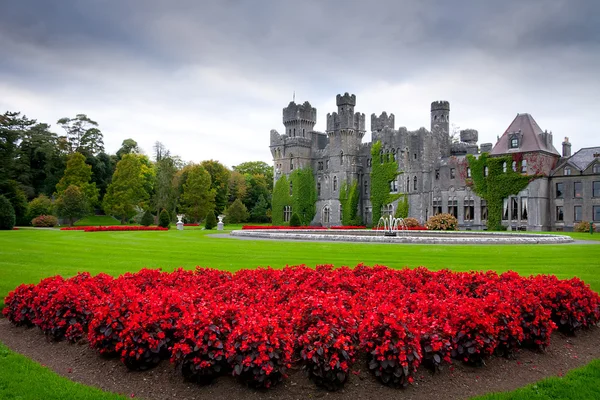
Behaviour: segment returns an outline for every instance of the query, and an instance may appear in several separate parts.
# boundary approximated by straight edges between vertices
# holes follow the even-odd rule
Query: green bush
[[[30,220],[39,216],[49,216],[54,214],[53,203],[52,205],[52,200],[45,195],[41,194],[36,198],[30,201],[28,207],[28,215]]]
[[[301,226],[301,221],[297,213],[293,213],[290,219],[290,226],[295,227]]]
[[[167,212],[164,208],[160,213],[159,216],[158,225],[161,227],[165,228],[169,228],[170,224],[170,217],[168,211]]]
[[[249,215],[246,207],[240,199],[236,199],[227,209],[225,213],[228,223],[239,223],[247,221]]]
[[[55,216],[51,215],[40,215],[40,216],[33,218],[31,222],[32,226],[37,227],[54,227],[58,225],[58,220]]]
[[[426,226],[428,230],[458,230],[458,223],[457,219],[453,215],[446,213],[441,213],[443,214],[438,214],[431,217],[427,220]]]
[[[19,183],[14,180],[8,180],[0,183],[0,194],[4,195],[11,204],[13,208],[15,216],[15,225],[24,226],[29,224],[30,220],[28,212],[28,205],[27,198]]]
[[[4,196],[0,194],[0,230],[12,230],[14,226],[16,221],[15,212],[13,207],[9,200]]]
[[[143,214],[143,215],[141,219],[140,224],[144,226],[149,226],[153,224],[154,222],[154,217],[152,213],[148,210]]]
[[[210,230],[214,228],[217,224],[216,217],[214,211],[209,211],[206,217],[205,225],[205,229]]]

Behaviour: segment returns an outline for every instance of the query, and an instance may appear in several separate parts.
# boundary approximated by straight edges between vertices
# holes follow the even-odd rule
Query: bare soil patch
[[[452,399],[463,399],[492,392],[513,390],[546,377],[560,375],[600,357],[600,328],[580,332],[573,338],[556,332],[552,337],[552,343],[545,353],[522,350],[514,361],[493,356],[484,367],[470,367],[458,362],[434,375],[425,369],[420,369],[413,385],[405,389],[392,389],[381,384],[369,373],[364,362],[360,360],[353,367],[354,373],[342,391],[328,392],[318,388],[299,370],[292,370],[289,377],[283,383],[268,391],[257,391],[246,387],[230,377],[221,377],[207,387],[186,382],[178,371],[166,360],[150,371],[140,372],[129,371],[118,359],[108,359],[101,357],[84,343],[72,345],[66,342],[48,342],[38,328],[16,328],[5,319],[0,319],[0,340],[14,351],[24,355],[74,381],[106,390],[148,400],[176,399],[263,399],[286,400],[305,398],[351,399],[395,399],[399,398],[416,400],[437,398]]]

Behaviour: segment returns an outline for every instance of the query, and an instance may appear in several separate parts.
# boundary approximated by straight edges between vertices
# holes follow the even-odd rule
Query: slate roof
[[[600,154],[600,146],[595,147],[582,148],[567,159],[567,162],[575,166],[581,171],[583,171],[589,167],[595,160],[599,159],[599,157],[594,157],[595,153],[596,155]]]
[[[518,114],[495,145],[489,155],[500,155],[504,154],[528,152],[543,151],[559,156],[561,155],[551,143],[548,147],[545,142],[539,135],[544,133],[537,123],[530,114],[526,113]],[[521,131],[522,139],[519,148],[513,149],[509,149],[509,136],[514,132]]]

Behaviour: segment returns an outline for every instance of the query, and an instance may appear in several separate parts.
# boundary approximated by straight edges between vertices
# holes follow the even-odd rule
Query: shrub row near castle
[[[39,327],[49,339],[75,342],[87,338],[91,347],[106,356],[117,356],[131,370],[145,370],[169,358],[189,381],[208,382],[220,375],[228,374],[251,386],[267,388],[279,383],[294,364],[304,369],[316,384],[330,390],[340,389],[349,380],[352,369],[367,369],[386,385],[405,386],[413,381],[417,368],[422,364],[434,371],[454,360],[480,366],[492,355],[515,357],[519,348],[546,349],[555,329],[571,334],[583,328],[594,327],[600,319],[600,296],[579,279],[562,280],[548,275],[522,277],[515,273],[430,271],[424,268],[396,270],[381,266],[371,268],[361,265],[353,269],[322,264],[314,269],[302,266],[274,270],[262,268],[231,273],[213,269],[177,270],[172,273],[146,269],[114,278],[104,274],[93,277],[84,272],[68,279],[57,276],[44,279],[38,285],[22,284],[6,296],[3,313],[13,324]]]
[[[576,223],[573,228],[574,232],[578,232],[589,233],[590,231],[590,225],[591,225],[594,232],[597,228],[596,225],[588,221],[581,221],[583,222]]]

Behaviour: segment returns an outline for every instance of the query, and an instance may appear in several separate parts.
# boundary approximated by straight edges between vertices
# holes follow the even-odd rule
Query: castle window
[[[512,209],[511,215],[511,219],[513,220],[517,220],[519,215],[518,210],[518,204],[517,197],[511,197],[511,211]]]
[[[292,207],[290,206],[284,206],[283,217],[283,221],[285,222],[289,222],[291,218],[292,212]]]
[[[455,217],[457,217],[457,210],[458,206],[457,205],[457,201],[456,197],[449,197],[448,200],[448,213],[454,216]]]
[[[413,190],[417,191],[417,177],[415,176],[413,180]]]
[[[321,183],[317,183],[317,188],[318,196],[322,195],[321,194]]]
[[[364,182],[364,194],[367,195],[368,195],[368,182]]]
[[[343,217],[343,208],[341,203],[340,202],[339,209],[339,213],[340,225]]]
[[[414,153],[414,160],[418,159],[417,158],[417,153]]]
[[[576,206],[574,206],[574,221],[576,222],[580,222],[582,219],[582,206],[578,205]]]
[[[473,197],[465,197],[464,202],[464,221],[472,221],[474,216],[474,201]]]
[[[289,195],[292,196],[293,192],[293,182],[290,181],[289,190]]]
[[[481,221],[487,221],[488,217],[488,214],[487,201],[482,199],[481,202]]]
[[[340,165],[343,165],[344,163],[344,154],[342,150],[340,153]]]
[[[396,162],[394,161],[396,161],[396,150],[394,149],[392,149],[392,161]]]
[[[369,168],[372,164],[372,159],[370,158],[368,159],[367,160],[367,165]]]
[[[471,178],[471,171],[470,167],[467,167],[467,178]]]
[[[435,179],[438,180],[439,180],[440,176],[440,171],[441,170],[437,169],[435,171]]]
[[[484,166],[484,177],[487,177],[489,173],[489,171],[488,166]]]
[[[406,192],[409,192],[410,188],[410,177],[407,177],[406,184]]]
[[[296,130],[294,127],[293,132],[293,137],[297,136],[296,135]]]
[[[564,175],[567,176],[571,175],[571,168],[567,167],[565,167],[564,170]]]
[[[523,221],[527,221],[528,217],[527,197],[522,197],[520,198],[521,208],[521,220]]]
[[[505,173],[507,172],[507,163],[505,162],[503,162],[502,166],[504,174]]]
[[[518,162],[514,161],[512,163],[512,169],[515,173],[517,170],[517,163]]]
[[[291,136],[292,132],[292,130],[290,127],[288,134]]]
[[[563,206],[557,206],[556,209],[556,221],[564,221],[564,215]]]
[[[564,184],[563,182],[559,182],[557,183],[556,184],[556,198],[563,198],[564,192]]]
[[[438,118],[437,115],[434,115],[434,121],[437,121]]]
[[[503,199],[503,207],[502,220],[508,220],[508,199],[504,198],[506,199]]]
[[[305,128],[303,128],[302,131],[302,136],[305,137]]]
[[[390,182],[390,192],[395,193],[398,191],[397,186],[397,180],[395,179],[391,181]]]
[[[337,189],[337,176],[334,176],[333,181],[333,191],[336,191]]]
[[[438,197],[434,198],[433,199],[432,205],[433,207],[433,215],[441,214],[442,212],[442,199]]]
[[[386,151],[385,156],[385,162],[389,162],[390,160],[390,156],[389,151],[390,150]]]
[[[597,198],[600,197],[600,181],[594,181],[592,184],[592,193],[593,197]]]
[[[595,163],[593,167],[593,171],[591,171],[595,174],[596,174],[600,173],[600,163]]]
[[[527,172],[527,162],[524,158],[524,160],[522,160],[521,167],[521,173],[526,174]]]
[[[292,154],[290,157],[290,170],[293,170],[294,168],[294,158]]]
[[[519,147],[518,138],[512,138],[510,143],[510,147],[513,148],[517,148]]]
[[[451,168],[450,171],[450,177],[451,179],[455,179],[455,174],[456,176],[455,169],[456,168]]]
[[[600,206],[593,206],[593,221],[600,221]]]
[[[328,225],[330,222],[330,210],[329,206],[325,206],[323,209],[322,214],[322,224],[324,225]]]
[[[574,182],[574,198],[582,198],[582,186],[583,186],[582,182]]]

